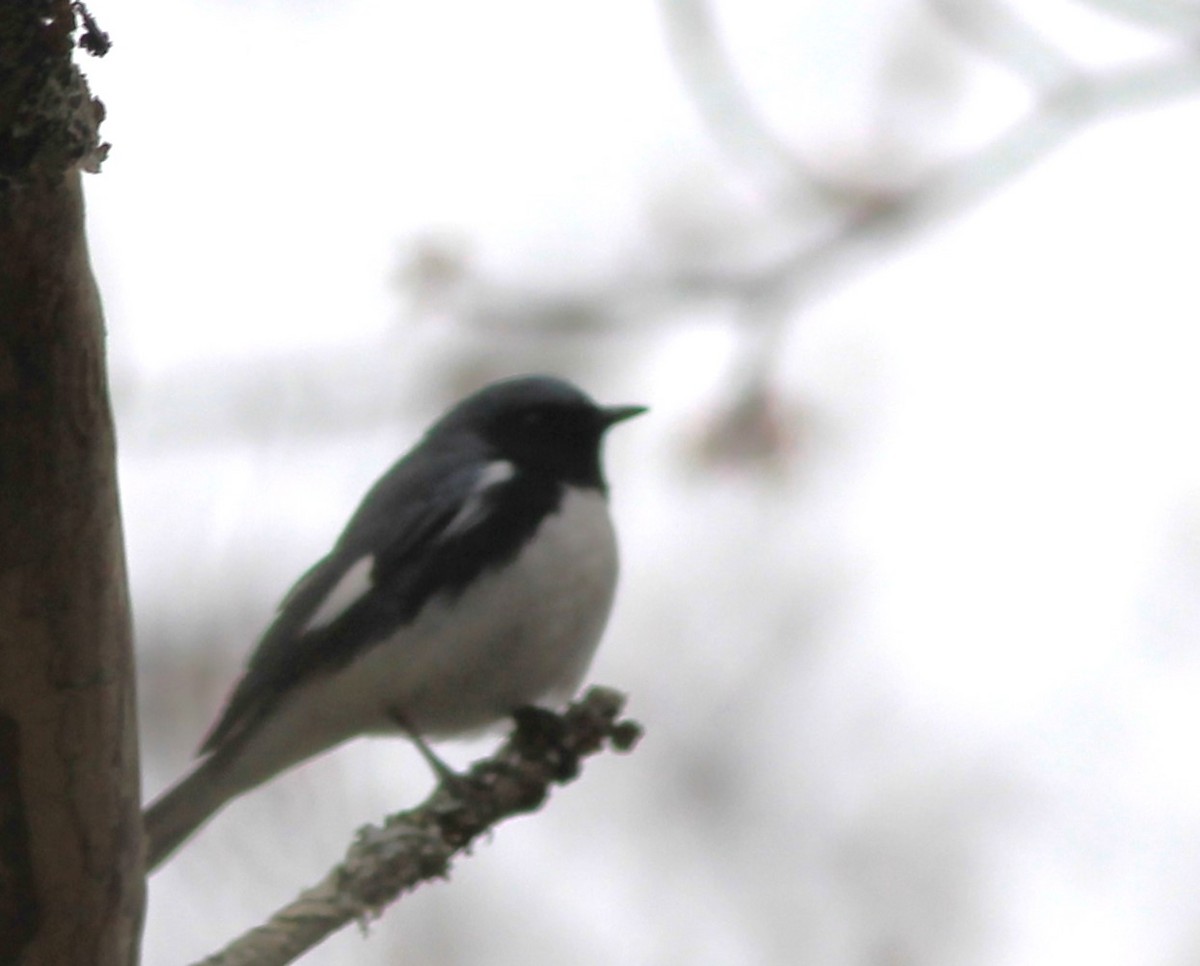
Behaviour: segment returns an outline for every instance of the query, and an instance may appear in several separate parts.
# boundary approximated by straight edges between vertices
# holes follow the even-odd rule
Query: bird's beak
[[[605,407],[601,411],[601,425],[605,430],[615,424],[640,415],[648,411],[648,407],[634,405]]]

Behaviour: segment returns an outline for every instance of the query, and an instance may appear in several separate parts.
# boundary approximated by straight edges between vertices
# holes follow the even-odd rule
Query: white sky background
[[[1196,262],[1200,99],[1098,126],[971,212],[836,287],[791,328],[775,374],[781,409],[810,425],[784,481],[694,463],[692,444],[721,404],[735,339],[713,315],[614,336],[596,365],[571,371],[604,400],[650,403],[654,414],[615,435],[609,460],[626,564],[620,604],[593,677],[627,690],[650,735],[634,756],[598,763],[539,817],[504,827],[442,885],[407,899],[364,939],[351,931],[309,957],[314,964],[377,962],[1178,964],[1199,955],[1194,900],[1200,888],[1199,665],[1200,485]],[[146,762],[150,794],[178,775],[243,654],[287,586],[328,544],[363,490],[443,403],[422,391],[465,338],[440,325],[406,326],[393,278],[404,241],[430,228],[464,235],[480,272],[522,288],[584,288],[653,253],[665,204],[695,232],[728,218],[767,222],[751,187],[722,166],[672,71],[652,4],[107,2],[92,10],[116,43],[107,60],[87,64],[115,148],[102,176],[87,181],[94,260],[109,319],[134,601],[145,651],[172,625],[231,661],[188,695],[142,696],[184,715],[168,759]],[[313,880],[340,854],[349,830],[417,797],[429,779],[398,743],[377,743],[323,759],[229,809],[152,882],[146,963],[198,959]],[[723,23],[746,84],[785,136],[852,167],[866,137],[881,50],[910,15],[900,0],[850,3],[724,3]],[[412,404],[386,425],[322,436],[293,418],[293,393],[266,381],[254,433],[231,415],[219,437],[173,447],[148,434],[226,407],[190,380],[198,373],[334,354],[347,346],[394,355],[397,396]],[[959,105],[929,106],[935,145],[977,143],[1023,106],[998,73],[982,71]],[[1055,2],[1039,8],[1091,63],[1146,51],[1146,42]]]

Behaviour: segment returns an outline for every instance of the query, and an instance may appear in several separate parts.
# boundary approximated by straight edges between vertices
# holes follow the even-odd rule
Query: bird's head
[[[520,468],[549,475],[576,485],[604,487],[604,480],[600,462],[601,442],[606,431],[615,424],[645,412],[645,406],[600,406],[573,384],[548,376],[525,376],[494,383],[461,401],[430,429],[430,436],[469,434],[482,441],[494,458],[509,460]]]

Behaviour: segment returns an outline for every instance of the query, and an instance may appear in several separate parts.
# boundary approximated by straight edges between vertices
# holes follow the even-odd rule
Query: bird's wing
[[[275,698],[313,671],[341,665],[357,652],[411,617],[423,602],[415,600],[411,589],[424,559],[478,495],[478,484],[489,464],[481,460],[463,460],[462,454],[448,453],[417,461],[407,458],[394,465],[368,493],[331,553],[306,572],[290,590],[250,659],[223,712],[199,750],[210,753],[254,724]]]

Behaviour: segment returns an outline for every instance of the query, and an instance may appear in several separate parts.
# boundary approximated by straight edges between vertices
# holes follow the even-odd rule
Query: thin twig
[[[1119,114],[1155,105],[1200,90],[1200,56],[1174,55],[1089,76],[1085,83],[1071,82],[1047,94],[1033,111],[978,151],[937,168],[911,188],[863,205],[858,213],[817,244],[806,245],[759,276],[744,279],[744,320],[753,326],[786,324],[793,316],[797,305],[811,301],[817,290],[840,283],[848,269],[874,262],[886,248],[897,246],[919,231],[944,222],[988,198],[1001,186],[1014,180],[1087,127]]]
[[[517,728],[499,751],[474,765],[469,772],[443,780],[428,799],[418,807],[388,817],[383,826],[362,828],[340,864],[265,922],[232,942],[222,951],[204,960],[201,966],[280,966],[291,962],[348,923],[377,917],[387,905],[425,881],[446,878],[453,858],[501,820],[540,808],[553,784],[566,784],[577,776],[581,759],[609,747],[627,752],[640,736],[640,726],[619,718],[625,699],[617,691],[595,687],[560,715],[535,710],[518,715]]]
[[[1101,11],[1121,18],[1138,27],[1170,33],[1182,38],[1194,38],[1200,34],[1200,8],[1191,0],[1084,0],[1090,5]]]
[[[1063,47],[1053,42],[1037,30],[1010,6],[1000,0],[928,0],[929,8],[942,18],[960,39],[971,44],[981,53],[1021,78],[1037,92],[1060,85],[1070,76],[1079,74],[1080,70]]]
[[[662,0],[659,4],[672,63],[710,137],[736,166],[758,178],[770,194],[784,198],[808,198],[834,204],[844,201],[844,187],[813,169],[794,148],[780,138],[755,105],[740,78],[724,44],[710,0]]]

